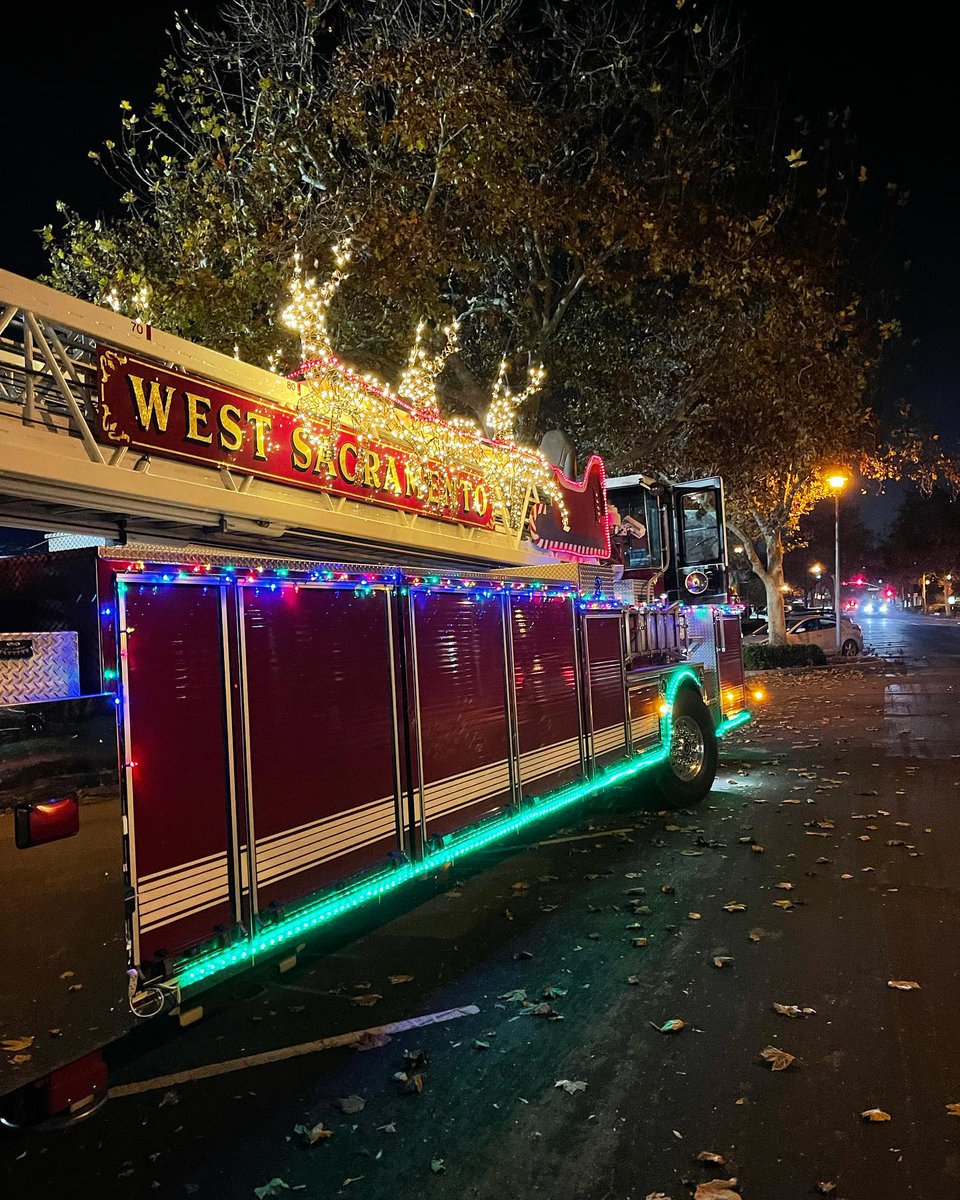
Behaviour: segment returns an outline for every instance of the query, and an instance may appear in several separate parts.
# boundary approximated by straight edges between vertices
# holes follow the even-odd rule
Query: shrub
[[[743,647],[745,668],[749,670],[761,670],[786,667],[800,667],[824,665],[827,660],[823,651],[818,645],[806,644],[781,645],[749,644]]]

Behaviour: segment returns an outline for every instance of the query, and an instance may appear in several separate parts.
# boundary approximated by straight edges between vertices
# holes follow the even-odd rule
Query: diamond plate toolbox
[[[76,697],[80,695],[77,633],[72,631],[53,631],[49,632],[0,632],[0,704],[19,704]]]

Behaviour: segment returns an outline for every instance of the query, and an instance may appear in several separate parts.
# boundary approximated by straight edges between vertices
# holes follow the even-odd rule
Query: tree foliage
[[[549,387],[522,415],[528,436],[558,424],[582,450],[600,449],[613,471],[642,469],[673,477],[719,472],[726,478],[730,520],[777,603],[784,548],[796,537],[799,519],[824,493],[823,470],[839,464],[877,477],[930,458],[922,437],[883,443],[866,399],[883,348],[898,332],[883,288],[866,278],[857,203],[874,184],[856,157],[847,115],[832,115],[817,130],[803,122],[783,127],[767,96],[751,95],[740,32],[721,10],[642,4],[408,0],[305,3],[300,0],[231,0],[216,31],[180,19],[149,112],[123,107],[121,139],[98,152],[122,189],[126,215],[108,222],[66,212],[60,231],[46,230],[54,285],[150,318],[173,332],[259,363],[290,367],[297,350],[279,324],[294,253],[325,264],[330,244],[352,236],[354,268],[332,311],[334,342],[346,358],[395,379],[417,321],[461,323],[461,349],[446,362],[442,398],[449,411],[478,413],[504,352],[548,368]],[[899,188],[877,185],[886,202],[871,211],[885,214],[903,200]]]

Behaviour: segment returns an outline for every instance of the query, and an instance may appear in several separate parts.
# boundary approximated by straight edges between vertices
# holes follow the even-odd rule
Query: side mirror
[[[22,849],[74,836],[79,832],[79,801],[75,793],[62,798],[41,802],[19,804],[14,809],[15,843],[17,848]]]

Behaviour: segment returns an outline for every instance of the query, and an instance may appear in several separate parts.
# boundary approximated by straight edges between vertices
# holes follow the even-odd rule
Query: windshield
[[[716,507],[716,493],[712,488],[701,491],[685,492],[681,498],[681,533],[684,565],[715,563],[722,561],[719,522]]]

